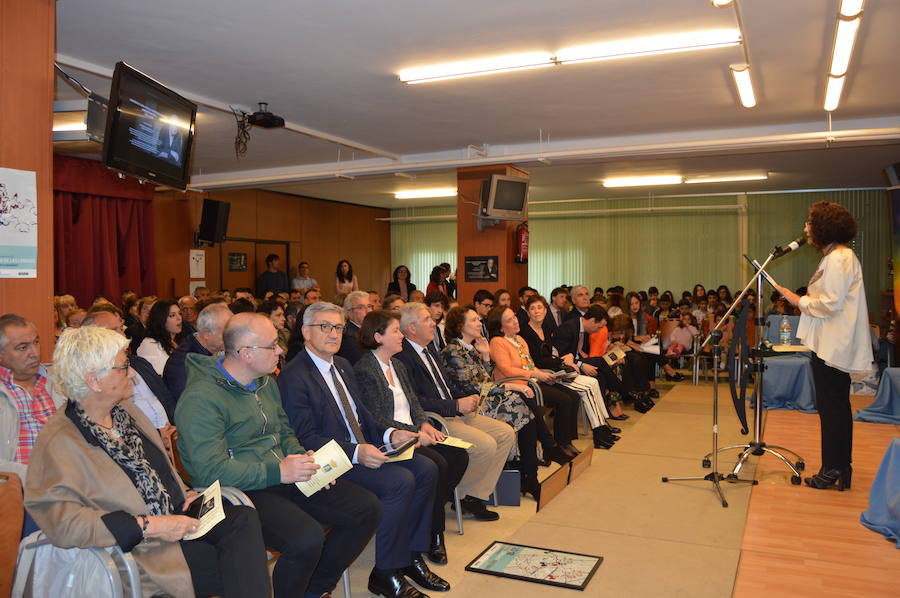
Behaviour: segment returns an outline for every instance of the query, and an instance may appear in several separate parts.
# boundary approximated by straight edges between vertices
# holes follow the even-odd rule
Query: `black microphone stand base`
[[[713,472],[701,477],[669,477],[665,476],[660,479],[662,483],[681,481],[706,481],[711,482],[723,508],[727,508],[728,504],[721,486],[720,482],[725,481],[729,483],[748,483],[756,486],[757,481],[738,478],[736,474],[725,476],[718,471],[718,376],[716,376],[713,386],[713,400],[712,451],[709,455],[712,459]],[[719,342],[723,336],[718,327],[711,332],[714,371],[718,373],[719,360],[721,349]]]

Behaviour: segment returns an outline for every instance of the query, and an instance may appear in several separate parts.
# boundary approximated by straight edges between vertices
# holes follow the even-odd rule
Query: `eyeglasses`
[[[238,350],[246,348],[249,349],[261,349],[275,351],[278,347],[278,343],[276,340],[272,345],[264,346],[241,346]]]
[[[481,305],[487,308],[493,308],[494,304],[493,302],[484,301],[479,303],[481,304]]]
[[[315,324],[311,324],[310,327],[316,327],[320,328],[323,333],[327,335],[334,331],[340,334],[344,331],[345,327],[343,324],[337,324],[337,325],[326,322],[326,323]]]
[[[123,365],[119,366],[111,366],[112,371],[113,370],[122,370],[127,371],[130,367],[130,361],[126,356],[126,359]]]

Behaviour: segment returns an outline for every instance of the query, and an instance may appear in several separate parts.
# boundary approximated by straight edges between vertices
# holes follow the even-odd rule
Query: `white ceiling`
[[[388,2],[270,0],[252,5],[234,0],[205,3],[201,11],[176,0],[137,4],[111,0],[59,1],[57,56],[65,69],[98,93],[107,94],[113,63],[124,60],[201,103],[192,185],[205,189],[248,186],[382,207],[447,204],[450,200],[394,200],[393,191],[424,186],[453,186],[456,166],[513,162],[532,172],[533,200],[615,195],[597,184],[602,176],[662,173],[699,174],[763,169],[772,173],[768,182],[690,186],[696,192],[882,186],[881,168],[900,159],[900,35],[900,1],[868,0],[841,105],[834,115],[832,142],[826,150],[827,124],[822,105],[838,0],[739,0],[759,106],[746,110],[738,103],[727,65],[744,61],[739,47],[584,64],[409,86],[396,79],[400,68],[493,55],[559,48],[612,39],[736,26],[734,10],[713,8],[708,0],[573,0],[550,3],[396,0]],[[252,130],[247,156],[237,160],[233,151],[234,117],[220,110],[230,104],[251,108],[263,100],[295,130]],[[683,186],[653,189],[659,193],[686,192]],[[466,149],[470,143],[484,148],[483,157]],[[59,98],[75,94],[60,82]],[[415,179],[393,176],[396,171],[414,173]],[[338,173],[356,176],[355,180],[336,179]],[[550,166],[536,160],[540,156],[552,158]],[[618,195],[648,191],[628,189]]]

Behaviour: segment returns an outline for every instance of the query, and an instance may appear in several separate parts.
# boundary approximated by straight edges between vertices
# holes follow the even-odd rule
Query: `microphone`
[[[798,249],[807,243],[806,236],[801,236],[790,242],[787,246],[783,247],[779,245],[774,248],[773,253],[774,258],[779,258],[790,252]]]

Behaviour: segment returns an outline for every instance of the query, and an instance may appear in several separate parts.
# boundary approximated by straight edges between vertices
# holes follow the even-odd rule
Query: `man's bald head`
[[[225,327],[223,335],[224,347],[226,354],[235,355],[242,347],[256,345],[262,337],[268,333],[270,328],[275,329],[269,318],[262,314],[253,312],[242,312],[232,316]]]
[[[124,324],[122,318],[115,312],[104,310],[96,310],[89,314],[85,319],[81,326],[92,326],[104,328],[117,332],[124,335]]]

